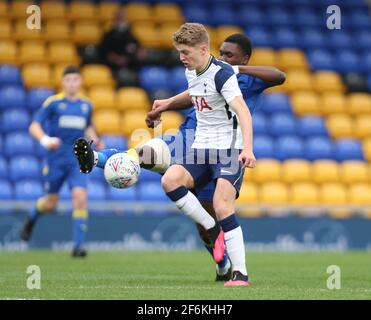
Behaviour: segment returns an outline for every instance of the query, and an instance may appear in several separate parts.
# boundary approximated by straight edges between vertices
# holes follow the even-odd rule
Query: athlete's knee
[[[178,176],[176,175],[174,175],[170,172],[168,171],[162,176],[161,181],[162,186],[166,193],[167,192],[172,191],[178,187],[181,186],[181,182]]]
[[[41,212],[49,212],[54,211],[57,205],[58,201],[58,197],[52,196],[47,196],[40,198],[37,202],[37,206]]]

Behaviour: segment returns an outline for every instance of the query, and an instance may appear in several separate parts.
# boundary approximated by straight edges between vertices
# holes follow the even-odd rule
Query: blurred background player
[[[34,119],[29,128],[30,133],[48,152],[46,158],[46,164],[43,169],[45,195],[38,199],[36,206],[31,210],[26,218],[21,234],[23,240],[28,241],[31,237],[32,231],[39,216],[45,213],[53,211],[56,207],[59,199],[59,192],[64,182],[67,181],[72,194],[73,214],[73,244],[72,257],[84,257],[87,253],[83,247],[87,226],[88,213],[87,208],[87,177],[81,173],[73,154],[73,143],[77,138],[86,134],[89,138],[94,139],[98,150],[104,147],[91,123],[92,111],[92,106],[89,100],[79,94],[82,83],[79,67],[69,66],[64,69],[62,79],[62,93],[49,97],[35,114]]]
[[[282,84],[285,80],[285,74],[276,68],[268,66],[245,66],[249,61],[252,54],[252,45],[250,40],[246,35],[240,34],[233,34],[225,39],[220,48],[220,60],[224,61],[232,65],[239,66],[238,82],[245,101],[250,110],[251,115],[257,107],[258,108],[261,94],[266,88]],[[191,108],[184,122],[180,127],[178,136],[163,136],[162,139],[168,144],[181,141],[184,153],[190,147],[193,141],[192,132],[194,133],[197,123],[195,109]],[[140,158],[141,167],[151,170],[162,173],[166,172],[167,166],[161,167],[161,164],[155,164],[153,157],[143,157],[143,148],[152,147],[156,144],[153,140],[145,144],[144,147],[136,148],[135,149]],[[215,218],[215,212],[212,203],[213,196],[215,188],[214,184],[210,183],[198,193],[197,197],[205,209]],[[230,262],[226,253],[224,259],[216,265],[216,281],[224,281],[229,280],[231,273]],[[103,169],[108,158],[112,155],[120,151],[116,149],[110,149],[99,152],[95,152],[95,162],[91,156],[88,172],[92,169],[94,164]],[[154,127],[154,121],[158,121],[163,110],[159,108],[150,112],[146,120],[150,127]],[[197,228],[207,250],[212,254],[211,244],[207,234],[202,226],[197,224]],[[81,165],[89,163],[88,157],[83,157]],[[191,140],[186,140],[186,132],[190,133]],[[176,162],[174,151],[172,154],[172,163]],[[170,101],[164,100],[164,109]],[[188,108],[190,105],[184,105],[183,108]]]

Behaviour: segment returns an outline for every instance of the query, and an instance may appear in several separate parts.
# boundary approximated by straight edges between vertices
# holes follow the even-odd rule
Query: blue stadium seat
[[[369,73],[367,80],[367,85],[370,92],[371,90],[371,73]]]
[[[3,139],[1,133],[1,129],[0,131],[0,154],[3,154]],[[1,118],[0,116],[0,128],[2,127]]]
[[[26,110],[17,108],[19,109],[15,109],[7,110],[7,111],[3,113],[2,120],[2,132],[5,133],[17,131],[28,131],[28,128],[31,122],[31,118],[29,114]]]
[[[27,179],[37,180],[41,179],[41,168],[38,159],[33,156],[17,156],[11,158],[9,162],[9,178],[14,182]]]
[[[138,187],[138,192],[139,200],[146,201],[170,201],[167,197],[160,183],[156,182],[146,182],[148,183],[140,184]]]
[[[322,117],[310,116],[304,116],[306,117],[301,117],[299,118],[297,123],[298,133],[303,137],[323,136],[327,136],[328,135],[324,119]]]
[[[336,62],[335,70],[341,73],[356,72],[362,72],[363,70],[363,64],[360,59],[360,58],[356,52],[351,50],[341,50],[343,51],[338,51],[334,58]]]
[[[355,30],[370,30],[371,26],[371,24],[369,10],[362,10],[356,9],[347,14],[344,20],[349,20],[352,26]]]
[[[89,179],[87,187],[88,196],[88,200],[98,200],[103,201],[107,199],[107,184],[104,182],[99,183],[98,181],[94,180],[94,183],[92,183]]]
[[[357,49],[370,50],[371,50],[371,31],[367,30],[361,30],[354,35],[355,39],[355,45]]]
[[[108,199],[110,200],[123,201],[136,201],[137,199],[137,187],[135,186],[125,189],[119,189],[108,186]]]
[[[141,86],[148,91],[152,91],[159,90],[163,89],[164,90],[168,89],[168,85],[171,81],[168,76],[168,73],[166,69],[162,67],[143,67],[139,73],[139,77]]]
[[[259,7],[255,6],[248,4],[250,5],[241,5],[238,10],[236,10],[236,20],[234,24],[237,24],[245,28],[247,28],[247,26],[253,27],[261,27],[264,23],[264,17],[262,11]],[[256,45],[255,42],[254,45]]]
[[[271,93],[269,94],[264,94],[262,98],[261,103],[260,111],[265,113],[268,115],[270,115],[277,112],[284,112],[288,113],[292,112],[289,96],[285,94],[281,93]]]
[[[3,200],[9,200],[13,198],[13,192],[12,187],[9,181],[7,180],[1,179],[0,182],[0,199]]]
[[[300,37],[301,41],[302,40],[298,47],[300,47],[306,50],[321,49],[327,48],[328,44],[326,38],[322,32],[316,29],[305,29],[301,32]]]
[[[308,28],[317,27],[321,22],[319,17],[311,7],[301,6],[297,7],[295,11],[294,11],[291,19],[292,19],[293,24],[299,27],[303,28],[303,30],[307,29]]]
[[[354,45],[353,40],[349,33],[344,30],[338,30],[341,32],[331,31],[327,33],[326,34],[327,40],[332,49],[338,50],[339,49],[351,49]]]
[[[277,158],[280,160],[294,159],[299,158],[299,159],[304,157],[304,148],[302,140],[298,137],[293,135],[289,136],[281,136],[277,138],[275,143],[276,145],[276,149],[275,158]]]
[[[363,63],[363,67],[365,71],[365,72],[370,73],[371,73],[371,51],[369,52],[365,52],[365,53],[362,58]]]
[[[71,193],[69,188],[68,183],[64,183],[60,191],[59,196],[61,200],[71,200],[72,196],[71,198]]]
[[[276,29],[273,33],[273,41],[272,45],[276,48],[295,48],[299,46],[301,42],[301,41],[298,35],[295,31],[292,31],[295,29],[285,28],[278,28],[280,29]]]
[[[275,142],[274,141],[270,136],[266,135],[256,135],[254,138],[254,153],[257,159],[266,158],[274,158],[276,157],[274,147]]]
[[[140,176],[140,183],[145,183],[148,181],[154,181],[160,183],[161,179],[162,176],[159,173],[144,169],[141,169]]]
[[[269,134],[278,137],[276,136],[287,135],[292,135],[296,134],[297,126],[295,117],[289,113],[276,113],[272,115],[270,120],[268,124],[268,130]]]
[[[7,85],[22,86],[22,80],[20,71],[17,66],[4,64],[0,66],[0,87],[7,86]]]
[[[100,168],[94,168],[88,176],[89,181],[93,182],[94,181],[98,181],[98,183],[103,182],[105,182],[104,174],[104,170]]]
[[[29,110],[35,110],[39,109],[44,101],[50,96],[55,94],[55,91],[51,89],[45,88],[33,88],[35,89],[30,89],[27,93],[26,99],[26,103]]]
[[[263,113],[254,113],[253,118],[253,130],[254,134],[266,134],[268,129],[268,122],[266,118]]]
[[[351,139],[340,139],[335,142],[335,146],[334,150],[336,161],[355,160],[364,160],[362,149],[362,145],[360,141]]]
[[[323,50],[318,49],[310,51],[307,55],[310,66],[312,71],[323,70],[334,70],[337,63],[336,61],[330,53],[326,50]]]
[[[184,7],[183,12],[182,10],[183,15],[187,21],[198,22],[198,23],[207,24],[209,20],[209,17],[208,12],[203,5],[193,3],[191,4],[186,4]]]
[[[36,180],[23,180],[16,182],[14,188],[14,195],[15,199],[20,200],[35,200],[43,195],[43,191],[42,184],[40,181]]]
[[[127,140],[124,136],[118,135],[102,135],[102,137],[101,137],[105,145],[105,149],[110,149],[112,148],[117,149],[120,151],[126,151],[128,148],[128,144]]]
[[[235,22],[235,15],[232,9],[229,5],[224,4],[220,5],[216,5],[214,4],[211,8],[208,15],[209,19],[209,24],[214,25],[212,26],[227,25],[233,25]]]
[[[4,144],[4,154],[9,157],[13,156],[20,155],[34,154],[35,149],[34,146],[34,141],[30,136],[28,133],[20,132],[16,132],[14,133],[10,133],[6,136]]]
[[[268,47],[272,46],[273,42],[273,39],[271,35],[266,29],[259,27],[247,27],[245,30],[245,34],[251,39],[255,47]]]
[[[289,12],[281,7],[274,6],[270,6],[266,12],[265,11],[265,16],[264,18],[265,24],[269,26],[270,27],[276,28],[285,27],[290,27],[293,21],[291,20],[293,20]]]
[[[309,139],[306,141],[304,150],[305,154],[305,158],[311,161],[315,160],[324,159],[333,159],[334,157],[334,151],[333,144],[329,138],[323,137],[315,137],[311,138],[307,138]]]
[[[170,72],[169,76],[171,80],[169,84],[171,89],[174,93],[178,93],[182,92],[188,88],[188,84],[185,76],[184,67],[176,67],[169,71]]]
[[[4,157],[0,156],[0,179],[6,178],[8,175],[8,165],[6,159]]]
[[[25,98],[25,92],[22,86],[5,86],[1,88],[0,89],[0,110],[3,109],[20,108],[24,108],[26,99]]]

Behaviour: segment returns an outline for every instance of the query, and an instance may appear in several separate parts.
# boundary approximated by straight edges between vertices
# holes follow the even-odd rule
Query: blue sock
[[[115,154],[119,153],[120,152],[116,149],[105,149],[96,153],[98,153],[98,161],[96,166],[100,168],[104,169],[104,167],[109,157],[110,157]]]
[[[227,251],[225,251],[224,255],[222,260],[218,263],[217,264],[219,268],[224,268],[226,265],[228,261],[229,257]],[[205,247],[207,250],[211,255],[213,258],[213,252],[212,248],[206,245],[205,246]]]
[[[76,248],[81,247],[83,244],[85,239],[85,235],[87,230],[87,219],[85,218],[73,218],[73,247]]]

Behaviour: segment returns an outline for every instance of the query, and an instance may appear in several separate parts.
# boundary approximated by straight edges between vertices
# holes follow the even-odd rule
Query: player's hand
[[[50,137],[46,135],[41,138],[40,143],[42,146],[48,150],[54,150],[58,148],[61,144],[62,140],[56,137]]]
[[[244,149],[240,154],[239,156],[239,160],[242,164],[242,168],[248,167],[249,168],[254,168],[256,165],[256,159],[252,150],[248,150]]]
[[[152,110],[157,110],[162,112],[166,110],[167,110],[168,107],[170,103],[170,100],[168,99],[163,99],[159,100],[154,100],[152,107]]]
[[[152,128],[156,127],[161,121],[161,112],[160,112],[157,110],[152,110],[148,112],[145,120],[147,127]]]

